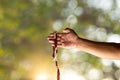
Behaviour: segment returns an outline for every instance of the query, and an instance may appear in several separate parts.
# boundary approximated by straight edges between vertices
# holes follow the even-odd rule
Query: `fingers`
[[[62,40],[58,40],[57,43],[58,48],[59,47],[62,46],[63,43]],[[51,44],[53,45],[51,46],[55,46],[55,44],[53,40]]]
[[[48,37],[48,42],[52,44],[53,47],[55,44],[55,37],[54,33],[51,33]],[[64,34],[62,33],[57,33],[57,45],[61,45],[63,41],[62,37],[60,37]]]
[[[61,47],[63,45],[61,44],[57,44],[57,47]],[[56,45],[52,44],[53,47]]]
[[[57,33],[57,37],[64,37],[65,34],[70,32],[74,30],[71,30],[73,29],[67,28],[63,30],[63,33]],[[48,39],[54,39],[54,33],[51,33],[48,37]]]
[[[51,43],[55,43],[55,39],[51,38],[48,38],[48,41]],[[63,42],[63,39],[59,37],[57,39],[57,43]]]
[[[59,47],[64,46],[64,44],[65,40],[69,38],[70,37],[65,37],[69,34],[67,33],[74,32],[72,29],[68,28],[67,28],[63,30],[63,33],[57,33],[57,46]],[[52,44],[52,46],[55,46],[55,40],[56,42],[55,37],[55,33],[51,33],[48,37],[48,42]]]
[[[48,41],[50,39],[54,39],[55,37],[54,33],[51,33],[48,37]],[[58,39],[65,35],[64,33],[57,33],[57,37]]]

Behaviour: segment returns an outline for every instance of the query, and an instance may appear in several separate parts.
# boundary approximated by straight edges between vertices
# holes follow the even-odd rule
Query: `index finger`
[[[58,38],[59,37],[61,37],[66,34],[64,33],[57,33]]]

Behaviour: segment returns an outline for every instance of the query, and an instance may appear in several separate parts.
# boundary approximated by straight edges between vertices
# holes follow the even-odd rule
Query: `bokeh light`
[[[35,80],[48,80],[48,75],[44,73],[45,74],[37,74],[35,78]]]
[[[65,79],[74,80],[85,80],[84,76],[80,75],[79,75],[73,71],[71,70],[67,70],[66,72],[65,70],[61,76],[61,80],[67,80]]]
[[[63,29],[67,27],[74,29],[78,36],[91,40],[103,42],[111,42],[120,43],[120,0],[0,0],[0,80],[56,80],[56,68],[53,61],[52,56],[52,47],[47,40],[47,36],[51,33],[55,31],[62,32]],[[114,60],[102,59],[88,53],[75,49],[64,49],[58,48],[58,59],[61,72],[61,80],[116,80],[120,80],[120,60]]]

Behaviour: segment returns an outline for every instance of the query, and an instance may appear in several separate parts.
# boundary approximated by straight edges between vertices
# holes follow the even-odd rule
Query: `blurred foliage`
[[[90,1],[92,4],[92,0],[0,0],[0,80],[34,80],[35,75],[40,72],[41,73],[47,71],[51,74],[51,73],[55,74],[53,69],[51,68],[54,67],[54,66],[52,62],[51,54],[52,50],[51,46],[49,45],[47,41],[47,37],[51,32],[55,30],[60,31],[65,28],[68,27],[73,28],[79,35],[79,36],[90,39],[94,40],[101,41],[100,38],[92,37],[96,35],[93,35],[93,36],[89,38],[88,35],[90,32],[87,33],[87,30],[92,27],[101,30],[101,28],[105,30],[107,35],[103,41],[106,41],[108,35],[112,33],[119,34],[120,34],[120,21],[119,12],[115,12],[120,10],[117,7],[117,1],[119,0],[106,0],[109,2],[111,1],[112,5],[110,9],[106,10],[103,8],[92,6],[89,5]],[[112,76],[112,80],[118,80],[118,75],[117,77],[113,74],[120,69],[113,63],[109,66],[105,66],[101,63],[101,59],[89,54],[82,54],[85,52],[77,52],[79,53],[73,60],[71,56],[70,60],[72,61],[60,61],[61,63],[61,67],[65,65],[66,64],[70,64],[66,66],[68,67],[68,66],[80,74],[86,74],[91,68],[95,68],[100,69],[103,73],[105,78],[106,77]],[[108,71],[104,71],[109,67],[113,68],[112,69]],[[61,49],[61,54],[58,56],[62,56],[62,51]],[[103,77],[102,77],[98,80],[102,80]],[[93,3],[94,2],[98,0],[93,0]],[[53,80],[53,78],[52,78],[48,80]],[[105,0],[100,0],[103,1]],[[86,79],[89,80],[91,79]]]

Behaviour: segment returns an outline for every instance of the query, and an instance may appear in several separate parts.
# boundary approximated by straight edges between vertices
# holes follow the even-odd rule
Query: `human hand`
[[[69,28],[65,28],[67,29],[64,29],[62,33],[57,33],[57,45],[58,47],[67,48],[75,48],[77,44],[77,42],[79,38],[75,32],[71,29]],[[51,33],[48,37],[49,44],[50,43],[53,45],[51,46],[55,46],[55,41],[54,36],[55,38],[54,33]]]

